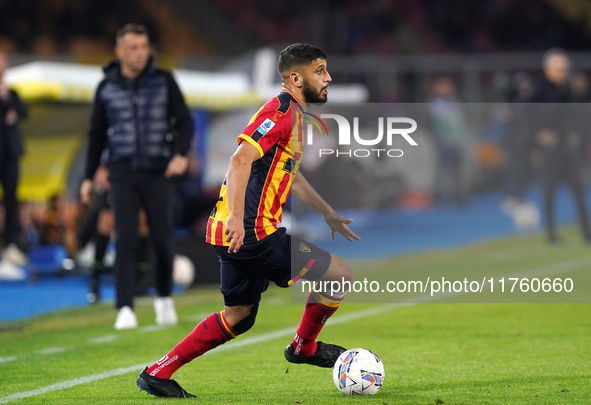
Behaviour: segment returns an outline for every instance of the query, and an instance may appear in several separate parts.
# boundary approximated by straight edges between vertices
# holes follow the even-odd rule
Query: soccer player
[[[193,359],[249,330],[254,324],[261,296],[271,280],[281,287],[287,287],[300,278],[311,280],[332,280],[353,282],[353,271],[345,260],[285,232],[285,228],[278,228],[283,207],[290,193],[323,215],[334,240],[336,231],[350,241],[361,239],[346,226],[352,222],[335,212],[316,192],[298,170],[303,150],[303,116],[309,105],[326,103],[331,77],[327,70],[326,54],[316,47],[305,44],[292,44],[280,53],[277,65],[283,84],[280,94],[267,102],[254,116],[247,127],[238,137],[238,148],[230,160],[226,178],[222,185],[219,199],[209,218],[206,238],[221,259],[221,291],[224,296],[225,310],[207,317],[171,351],[154,364],[142,371],[136,380],[139,389],[160,397],[193,398],[175,381],[170,379],[174,372]],[[305,363],[327,368],[332,367],[344,348],[316,340],[325,322],[338,308],[346,292],[341,291],[331,296],[325,293],[310,292],[296,336],[284,351],[285,358],[291,363]]]

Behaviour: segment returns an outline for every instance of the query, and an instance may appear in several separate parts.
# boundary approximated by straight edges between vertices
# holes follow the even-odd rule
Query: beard
[[[303,85],[303,95],[306,103],[320,105],[326,103],[327,99],[327,95],[322,94],[322,91],[329,86],[324,87],[319,91],[309,84],[308,81],[304,80]]]

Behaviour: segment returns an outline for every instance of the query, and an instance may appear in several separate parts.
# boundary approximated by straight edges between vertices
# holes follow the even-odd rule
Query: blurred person
[[[194,398],[170,377],[182,366],[220,345],[246,332],[254,325],[262,294],[268,287],[270,281],[283,288],[289,287],[300,278],[307,280],[333,280],[353,282],[353,271],[345,260],[295,236],[290,235],[276,224],[281,221],[283,210],[290,193],[323,215],[334,240],[336,231],[350,241],[361,239],[346,226],[353,220],[342,217],[316,193],[299,170],[303,151],[303,119],[306,109],[313,104],[326,103],[331,77],[327,70],[326,54],[316,47],[305,44],[293,44],[281,51],[277,65],[282,81],[282,91],[259,109],[237,139],[239,145],[230,160],[226,177],[222,183],[219,199],[209,218],[206,239],[220,258],[221,289],[224,296],[224,310],[210,315],[197,325],[190,334],[157,362],[141,372],[136,381],[139,388],[159,397]],[[343,286],[342,290],[331,294],[327,292],[310,292],[294,340],[284,349],[284,356],[288,362],[332,368],[340,354],[345,351],[344,347],[315,341],[328,318],[338,309],[348,288]]]
[[[585,103],[589,102],[591,97],[590,88],[589,76],[584,72],[577,72],[572,75],[570,82],[570,86],[572,90],[573,96],[573,101],[577,103]]]
[[[530,112],[528,116],[532,123],[535,142],[542,149],[542,164],[541,171],[542,177],[547,238],[550,243],[557,244],[559,240],[554,219],[554,193],[563,180],[571,188],[577,206],[579,223],[585,241],[591,242],[591,233],[585,201],[581,157],[579,152],[583,142],[583,134],[588,130],[581,128],[580,115],[574,107],[563,104],[575,102],[575,98],[572,92],[568,81],[570,62],[568,55],[562,49],[554,48],[549,50],[544,54],[543,61],[544,78],[538,82],[529,101],[536,104],[529,105]]]
[[[507,128],[507,135],[504,141],[505,152],[508,159],[506,176],[507,186],[507,197],[503,203],[504,207],[507,211],[511,211],[514,206],[525,202],[525,194],[531,178],[531,161],[530,157],[532,140],[531,137],[531,127],[528,123],[527,116],[527,101],[531,98],[534,82],[528,73],[522,71],[515,73],[511,79],[510,90],[506,101],[513,104],[509,110],[510,115]]]
[[[38,224],[39,230],[39,243],[42,245],[55,245],[62,244],[64,241],[65,228],[63,224],[62,217],[63,201],[59,193],[51,196],[47,203],[47,206],[42,219]]]
[[[7,55],[0,51],[0,182],[2,183],[5,212],[3,237],[4,249],[2,253],[2,257],[17,264],[23,265],[27,263],[27,258],[18,244],[19,234],[17,189],[19,178],[19,160],[24,152],[22,137],[18,124],[20,120],[27,117],[27,108],[20,99],[16,91],[10,89],[4,80],[4,74],[9,64]]]
[[[85,178],[81,186],[81,199],[85,204],[90,202],[94,175],[100,162],[103,149],[107,147],[109,155],[108,163],[110,188],[114,206],[116,257],[114,268],[116,283],[116,306],[119,310],[115,324],[115,329],[137,328],[137,318],[133,310],[134,271],[137,254],[138,238],[138,214],[141,207],[145,209],[151,240],[156,256],[156,283],[157,296],[154,301],[157,324],[176,324],[178,320],[171,294],[173,261],[172,238],[171,186],[169,178],[184,174],[188,166],[187,154],[190,147],[193,130],[193,123],[179,88],[171,74],[158,68],[155,60],[151,55],[148,33],[143,25],[127,24],[117,32],[115,51],[117,59],[104,68],[105,77],[96,90],[89,132],[89,142]]]
[[[578,103],[574,107],[579,117],[578,122],[581,128],[582,142],[579,152],[582,164],[584,164],[587,160],[589,156],[588,143],[588,133],[591,129],[591,106],[588,101],[591,101],[591,88],[588,74],[581,71],[579,71],[572,74],[569,82],[573,95],[573,102]]]
[[[467,124],[460,105],[456,99],[456,86],[452,79],[443,75],[435,80],[432,88],[433,98],[429,104],[430,122],[430,127],[436,142],[438,153],[438,162],[436,176],[436,195],[440,203],[451,199],[459,206],[463,206],[467,199],[467,182],[465,170],[466,162],[464,155],[465,142],[468,137]]]
[[[87,300],[90,304],[101,302],[100,287],[101,275],[105,273],[104,259],[115,230],[114,217],[112,206],[112,198],[109,192],[110,186],[108,178],[108,170],[105,166],[101,166],[97,169],[94,179],[94,190],[93,201],[81,220],[76,233],[76,250],[83,247],[93,239],[94,245],[94,258],[90,275],[90,290],[87,296]],[[139,237],[137,251],[134,295],[145,295],[151,283],[150,276],[149,245],[148,237],[149,233],[145,211],[140,209],[138,221],[139,225],[138,232]]]

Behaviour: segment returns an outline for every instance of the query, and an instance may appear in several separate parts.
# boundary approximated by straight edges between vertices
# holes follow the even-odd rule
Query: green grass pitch
[[[205,404],[476,404],[591,404],[591,304],[515,304],[433,303],[402,306],[344,303],[321,334],[320,339],[350,347],[366,347],[377,353],[384,362],[386,373],[384,386],[377,395],[369,397],[345,397],[334,388],[331,370],[286,363],[282,352],[300,318],[303,305],[292,303],[289,290],[271,288],[264,294],[256,325],[246,334],[182,368],[173,377],[198,399],[186,402]],[[201,318],[222,308],[222,299],[216,287],[193,290],[177,298],[180,325],[163,329],[153,328],[154,318],[150,300],[139,300],[137,307],[140,329],[131,331],[115,331],[112,326],[116,312],[109,304],[64,311],[18,323],[0,323],[0,404],[30,391],[74,380],[74,385],[10,401],[15,404],[154,404],[180,401],[154,398],[138,392],[134,381],[141,367],[124,372],[128,366],[148,364],[162,356],[187,334]],[[568,229],[565,245],[548,249],[541,236],[510,238],[452,250],[394,258],[386,261],[357,263],[366,267],[427,270],[436,263],[454,268],[467,265],[495,269],[502,267],[503,273],[510,274],[550,264],[558,264],[591,256],[591,248],[581,243],[574,229]],[[88,382],[74,379],[120,369],[125,370],[116,375]],[[361,311],[369,311],[367,316],[354,316]],[[591,271],[591,265],[579,271]]]

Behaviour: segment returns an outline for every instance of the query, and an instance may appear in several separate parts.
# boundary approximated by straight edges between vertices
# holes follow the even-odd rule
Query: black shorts
[[[325,274],[328,269],[331,260],[330,253],[312,244],[297,237],[293,237],[286,233],[285,228],[281,228],[272,234],[257,242],[242,245],[237,253],[228,254],[228,246],[220,246],[212,245],[214,251],[218,254],[220,262],[221,291],[224,296],[225,306],[248,305],[255,304],[260,301],[262,292],[266,291],[270,281],[283,288],[287,287],[301,278],[312,281],[317,280]]]

